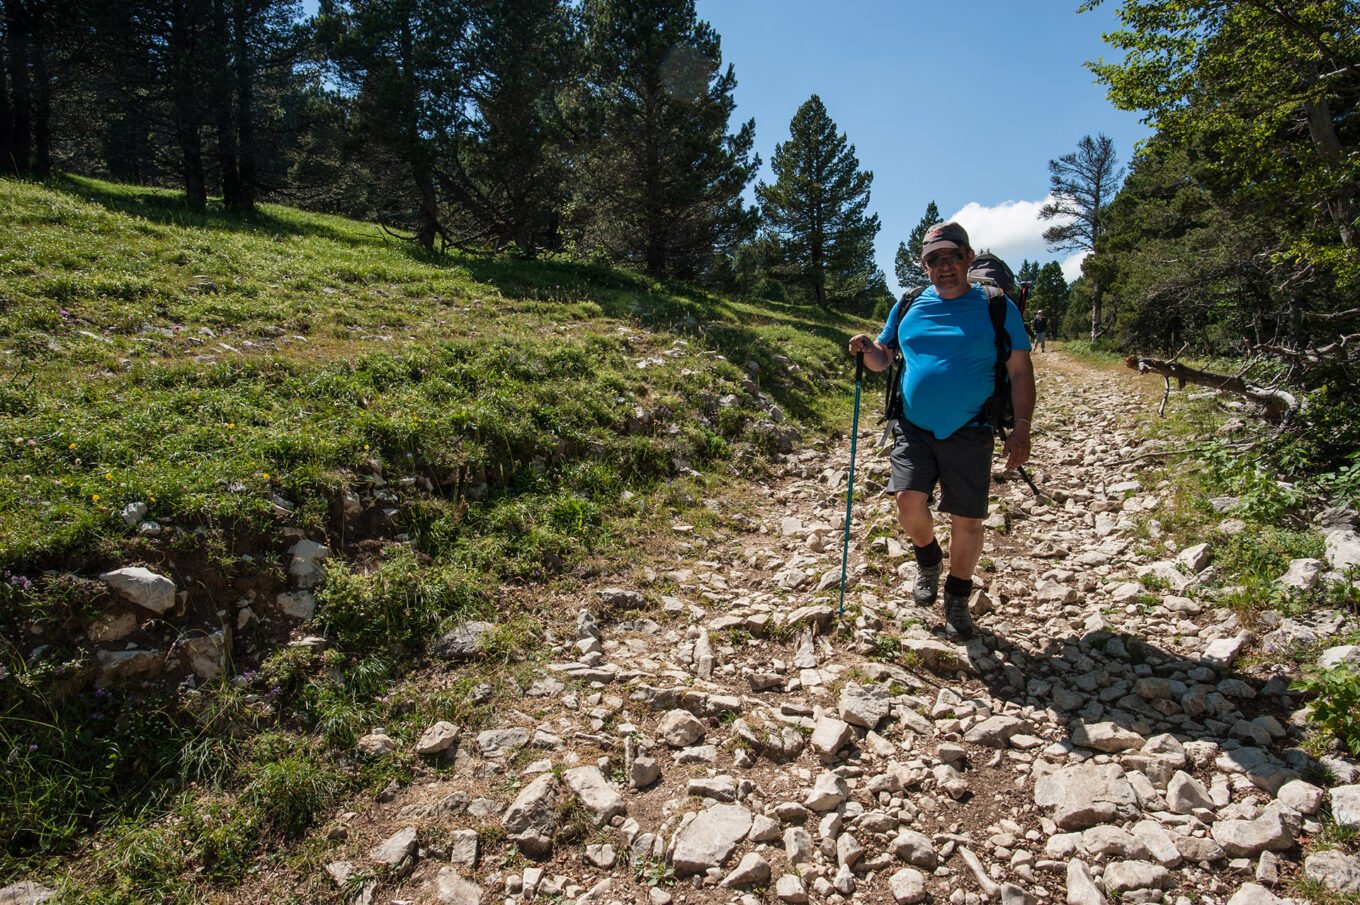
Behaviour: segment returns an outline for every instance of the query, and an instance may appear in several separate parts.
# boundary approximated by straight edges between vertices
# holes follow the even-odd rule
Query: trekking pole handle
[[[864,352],[862,350],[856,354],[856,382],[858,383],[862,382],[864,374]]]

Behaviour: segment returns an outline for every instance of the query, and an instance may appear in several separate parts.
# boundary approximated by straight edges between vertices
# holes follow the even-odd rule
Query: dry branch
[[[1277,388],[1264,387],[1249,383],[1240,377],[1217,374],[1190,367],[1175,361],[1140,357],[1129,357],[1125,359],[1127,366],[1142,373],[1154,372],[1180,381],[1207,386],[1219,391],[1232,393],[1257,403],[1264,409],[1266,417],[1273,422],[1279,423],[1291,418],[1300,408],[1300,402],[1294,395]]]

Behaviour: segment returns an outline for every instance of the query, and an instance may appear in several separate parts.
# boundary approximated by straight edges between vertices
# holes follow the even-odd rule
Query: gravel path
[[[1158,402],[1134,377],[1050,353],[1037,356],[1040,400],[1032,474],[1051,500],[1036,500],[1019,480],[1000,482],[974,607],[980,635],[963,647],[944,637],[940,612],[916,609],[908,594],[915,565],[893,526],[885,460],[863,431],[846,612],[836,619],[848,443],[794,453],[772,485],[706,503],[719,526],[709,533],[677,523],[669,560],[649,563],[627,587],[596,587],[556,604],[572,615],[545,668],[505,710],[502,726],[476,734],[435,726],[425,748],[453,769],[435,772],[332,825],[326,886],[334,896],[347,877],[358,901],[678,903],[721,902],[1068,902],[1270,903],[1303,871],[1301,846],[1321,831],[1320,808],[1344,809],[1355,768],[1331,757],[1330,793],[1319,782],[1325,771],[1300,749],[1299,705],[1285,677],[1233,667],[1257,641],[1228,609],[1211,605],[1195,588],[1208,577],[1215,540],[1239,528],[1229,517],[1200,547],[1171,548],[1151,525],[1168,494],[1148,468],[1162,461],[1142,433]],[[1310,859],[1309,873],[1341,888],[1360,879],[1358,865],[1336,853]]]

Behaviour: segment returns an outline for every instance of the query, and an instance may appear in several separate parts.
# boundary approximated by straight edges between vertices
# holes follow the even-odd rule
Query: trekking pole
[[[1029,475],[1024,466],[1017,466],[1017,470],[1022,478],[1029,487],[1037,500],[1052,500],[1052,497],[1040,491]],[[1004,444],[1006,437],[1004,429],[998,428],[997,433]]]
[[[864,354],[861,350],[856,356],[856,371],[851,453],[848,479],[847,500],[841,576],[840,583],[840,596],[836,618],[841,619],[843,612],[848,560],[848,552],[853,501],[854,472],[857,444],[859,406],[864,370]]]

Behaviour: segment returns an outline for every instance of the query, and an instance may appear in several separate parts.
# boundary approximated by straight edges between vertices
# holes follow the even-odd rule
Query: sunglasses
[[[933,269],[944,266],[952,266],[960,264],[965,260],[965,256],[961,253],[955,252],[935,255],[923,261],[924,266],[928,269]]]

